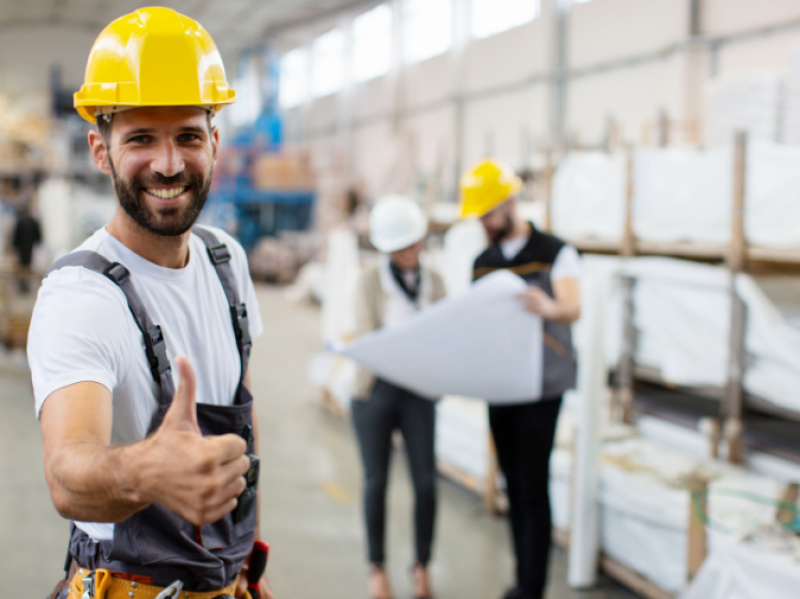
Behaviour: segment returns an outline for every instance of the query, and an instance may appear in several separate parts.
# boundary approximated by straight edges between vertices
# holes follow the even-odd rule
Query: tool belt
[[[91,570],[78,568],[70,581],[67,599],[213,599],[226,596],[233,597],[236,584],[235,582],[224,589],[217,591],[193,592],[183,590],[181,583],[177,581],[168,587],[161,587],[128,579],[104,569]]]

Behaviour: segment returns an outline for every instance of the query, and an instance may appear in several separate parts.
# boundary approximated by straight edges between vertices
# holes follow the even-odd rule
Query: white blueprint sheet
[[[527,284],[519,277],[505,270],[484,277],[463,294],[443,300],[392,327],[378,330],[340,351],[380,377],[430,398],[453,395],[484,399],[492,403],[516,403],[540,397],[542,384],[542,323],[540,318],[527,312],[516,296],[525,290]]]

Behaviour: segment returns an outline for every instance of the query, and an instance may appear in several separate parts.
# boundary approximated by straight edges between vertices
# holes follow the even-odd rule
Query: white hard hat
[[[370,233],[370,240],[376,249],[384,253],[390,253],[404,249],[416,243],[426,236],[428,225],[427,219],[418,204],[410,198],[397,195],[390,195],[380,199],[371,210],[369,219]]]

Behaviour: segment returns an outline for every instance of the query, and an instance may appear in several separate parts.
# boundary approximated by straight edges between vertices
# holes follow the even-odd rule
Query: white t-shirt
[[[557,254],[552,266],[550,277],[552,281],[567,279],[578,279],[580,275],[580,258],[576,249],[572,246],[568,244],[564,244]],[[512,260],[525,246],[530,238],[526,236],[519,236],[509,240],[500,242],[500,248],[506,260]]]
[[[28,348],[37,417],[48,396],[56,390],[78,382],[96,382],[106,387],[112,394],[113,417],[112,444],[131,443],[145,438],[152,418],[157,408],[157,388],[146,359],[142,334],[134,322],[123,293],[118,286],[101,274],[79,267],[65,267],[47,276],[40,290],[30,326]],[[130,271],[133,283],[154,323],[160,325],[166,341],[168,358],[173,363],[176,356],[188,356],[197,377],[197,403],[224,405],[232,402],[240,378],[240,364],[227,300],[218,276],[199,237],[191,235],[189,263],[182,269],[164,268],[146,260],[126,247],[103,228],[99,230],[78,248],[96,251],[111,261],[121,263]],[[238,243],[221,230],[212,229],[220,241],[228,246],[239,295],[247,306],[251,338],[255,340],[264,331],[244,251]],[[113,524],[78,525],[97,539],[112,538]],[[171,371],[176,388],[178,384],[177,369]]]

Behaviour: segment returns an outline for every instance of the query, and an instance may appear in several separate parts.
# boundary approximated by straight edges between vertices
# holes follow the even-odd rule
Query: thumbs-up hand
[[[166,413],[160,428],[165,428],[192,432],[201,435],[196,415],[196,405],[195,401],[196,391],[196,379],[194,370],[186,357],[177,357],[174,363],[179,375],[179,384],[169,408]]]
[[[245,475],[250,466],[246,442],[236,434],[203,437],[198,426],[196,412],[196,377],[187,358],[179,357],[174,362],[179,374],[178,388],[160,426],[154,434],[145,441],[147,448],[142,466],[148,476],[143,477],[143,495],[146,503],[159,503],[198,527],[216,521],[236,508],[238,497],[246,487]]]

